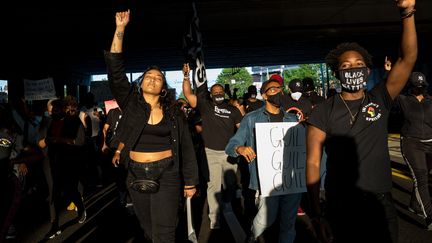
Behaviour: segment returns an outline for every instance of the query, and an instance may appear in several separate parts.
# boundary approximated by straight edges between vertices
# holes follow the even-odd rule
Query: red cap
[[[283,85],[283,78],[278,74],[274,74],[270,76],[269,80],[274,80],[278,81],[281,86]]]

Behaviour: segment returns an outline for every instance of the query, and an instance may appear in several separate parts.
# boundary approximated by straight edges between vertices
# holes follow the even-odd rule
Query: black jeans
[[[159,180],[160,185],[158,193],[140,193],[128,187],[129,194],[130,194],[136,215],[144,232],[146,238],[153,240],[153,243],[171,243],[175,242],[175,234],[178,218],[181,194],[181,181],[179,171],[175,169],[174,163],[171,157],[159,161],[148,163],[141,163],[130,160],[128,169],[127,184],[136,177],[139,179],[147,179],[154,176],[153,169],[165,168]],[[135,175],[134,177],[131,173],[131,169]]]
[[[330,192],[326,191],[327,204],[326,211],[326,217],[329,221],[333,234],[335,243],[344,242],[356,243],[358,242],[379,243],[398,243],[398,223],[397,212],[394,205],[391,193],[373,193],[355,189],[349,191]]]
[[[432,142],[422,142],[418,139],[403,137],[401,139],[401,151],[405,161],[410,169],[411,174],[413,178],[413,189],[412,193],[410,206],[425,217],[432,217],[432,210],[431,199],[429,190],[428,185],[428,180],[430,165],[428,167],[428,163],[430,163],[432,158]]]

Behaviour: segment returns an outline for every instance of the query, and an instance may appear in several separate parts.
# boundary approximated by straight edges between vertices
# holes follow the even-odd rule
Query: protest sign
[[[274,122],[270,123],[256,123],[257,162],[261,196],[265,197],[295,193],[299,193],[306,192],[306,181],[305,177],[306,157],[306,142],[305,127],[297,122]]]
[[[36,100],[42,100],[56,98],[55,86],[54,85],[53,80],[52,78],[48,78],[46,79],[36,80],[32,80],[24,79],[24,94],[25,100],[29,101]]]

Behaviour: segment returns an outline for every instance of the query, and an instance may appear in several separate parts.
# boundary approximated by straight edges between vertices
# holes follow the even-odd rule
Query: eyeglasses
[[[270,87],[265,90],[265,92],[266,94],[269,90],[270,92],[271,93],[276,93],[282,90],[284,88],[281,86],[278,86],[274,87]]]

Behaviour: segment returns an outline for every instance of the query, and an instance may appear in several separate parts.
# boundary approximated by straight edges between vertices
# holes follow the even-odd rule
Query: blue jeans
[[[280,229],[279,242],[284,243],[293,243],[296,235],[295,226],[297,211],[301,198],[302,193],[296,193],[294,194],[289,194],[277,196],[265,197],[260,197],[259,200],[258,211],[253,221],[252,232],[255,238],[259,236],[269,227],[273,224],[279,213],[280,217]]]

